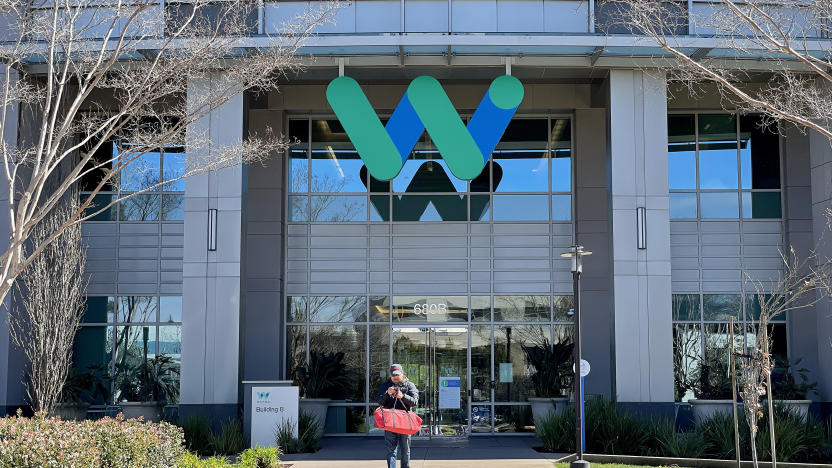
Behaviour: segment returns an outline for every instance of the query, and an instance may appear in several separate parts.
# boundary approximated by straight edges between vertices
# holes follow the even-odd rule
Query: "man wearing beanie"
[[[401,364],[393,364],[390,369],[391,377],[379,387],[377,394],[377,401],[382,408],[392,408],[410,411],[418,402],[419,394],[415,385],[404,376]],[[385,431],[385,443],[387,450],[387,456],[388,468],[396,468],[397,453],[401,450],[401,468],[409,468],[411,436]]]

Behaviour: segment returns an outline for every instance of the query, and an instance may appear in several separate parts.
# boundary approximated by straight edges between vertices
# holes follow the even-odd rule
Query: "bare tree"
[[[252,34],[258,5],[252,0],[209,1],[203,0],[167,4],[153,0],[53,0],[0,0],[0,21],[9,27],[1,31],[0,59],[3,75],[0,85],[0,135],[7,135],[18,119],[18,110],[30,134],[15,145],[0,140],[2,171],[8,194],[9,245],[0,255],[0,302],[4,299],[22,270],[66,229],[107,210],[127,199],[155,190],[181,178],[240,164],[261,161],[287,144],[276,135],[255,135],[222,147],[215,146],[193,125],[245,90],[274,88],[282,74],[300,67],[296,52],[316,26],[331,20],[338,0],[322,2],[282,25],[275,25],[276,35],[257,38],[257,47],[246,47],[244,36]],[[199,157],[189,158],[184,172],[169,179],[161,173],[148,185],[132,191],[119,191],[127,169],[146,155],[168,145],[184,145],[187,133],[187,151]],[[73,213],[32,251],[23,250],[31,233],[64,196],[82,181],[88,181],[84,198]],[[117,192],[106,203],[92,203],[102,190]],[[60,169],[61,174],[54,190],[45,190],[45,182]]]
[[[663,0],[600,0],[599,5],[603,19],[602,29],[626,31],[642,36],[643,46],[659,46],[665,52],[654,57],[649,67],[667,73],[668,81],[679,83],[695,96],[701,89],[698,85],[704,82],[715,83],[726,103],[742,112],[760,112],[772,119],[792,122],[802,130],[811,129],[832,139],[832,63],[829,43],[817,38],[828,38],[832,32],[832,3],[828,0],[794,0],[786,2],[773,2],[769,0],[718,0],[709,4],[698,13],[688,11],[686,2]],[[686,42],[688,21],[694,28],[713,34],[713,48],[732,50],[732,57],[708,57],[703,50]],[[766,72],[751,76],[740,57],[759,57],[766,63]]]
[[[60,400],[63,386],[72,362],[72,345],[85,309],[86,282],[84,278],[85,252],[82,242],[80,224],[75,224],[60,230],[60,234],[53,238],[55,232],[69,220],[77,210],[78,205],[77,196],[68,196],[66,200],[57,205],[32,231],[29,242],[24,247],[24,255],[41,247],[48,239],[52,239],[22,272],[17,283],[17,291],[20,298],[10,315],[10,335],[14,344],[22,349],[29,361],[26,383],[27,393],[34,411],[51,411]]]

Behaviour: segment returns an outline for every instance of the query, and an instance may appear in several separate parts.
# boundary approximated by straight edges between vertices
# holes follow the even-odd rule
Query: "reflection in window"
[[[534,432],[535,429],[530,406],[523,405],[521,406],[495,406],[494,432],[510,433]]]
[[[161,154],[157,152],[152,152],[139,155],[126,151],[119,154],[117,160],[117,164],[126,164],[124,168],[119,172],[119,188],[121,192],[139,191],[152,187],[160,182],[160,168]]]
[[[573,319],[573,296],[563,296],[555,295],[553,305],[554,321],[559,322],[571,322]]]
[[[702,219],[738,218],[739,214],[739,204],[737,192],[700,192],[701,212]]]
[[[491,321],[491,298],[488,296],[471,296],[471,321]]]
[[[287,318],[289,322],[302,322],[306,321],[306,312],[307,298],[302,296],[289,296],[287,299],[288,306],[287,311]]]
[[[343,374],[346,378],[346,385],[332,390],[333,394],[321,396],[336,400],[357,401],[364,402],[366,398],[365,384],[366,380],[366,325],[352,325],[348,326],[309,326],[310,353],[315,352],[326,355],[330,353],[344,353],[343,363],[345,367]]]
[[[151,296],[127,296],[119,298],[119,306],[118,310],[119,322],[133,323],[152,322],[156,322],[157,308],[156,298]]]
[[[393,192],[417,192],[438,193],[449,192],[454,193],[467,191],[467,182],[455,177],[438,151],[425,133],[417,143],[414,150],[405,162],[400,172],[392,181]]]
[[[472,325],[471,330],[471,365],[472,401],[476,402],[481,401],[491,401],[491,396],[490,384],[491,376],[490,372],[491,364],[491,325]],[[480,421],[487,424],[487,428],[484,432],[490,432],[490,421]]]
[[[329,296],[313,296],[308,299],[309,309],[309,322],[346,322],[365,321],[367,306],[366,297],[360,296],[345,296],[341,297]]]
[[[700,114],[699,119],[699,166],[700,188],[705,189],[738,189],[738,168],[737,164],[738,152],[736,118],[733,114]]]
[[[311,186],[310,191],[327,193],[342,192],[363,192],[367,191],[366,183],[361,180],[361,170],[364,165],[338,120],[312,120],[311,179]]]
[[[778,219],[782,217],[782,211],[781,200],[779,191],[775,192],[768,191],[766,192],[742,192],[742,210],[743,218],[747,219],[751,218],[758,219]]]
[[[161,208],[162,220],[167,221],[184,221],[184,195],[180,194],[174,195],[170,195],[164,194],[162,198]]]
[[[547,119],[514,119],[509,124],[505,131],[492,156],[494,163],[502,168],[502,178],[499,184],[494,188],[494,192],[548,192],[548,158],[546,141],[548,136]]]
[[[467,196],[463,195],[392,195],[393,211],[393,220],[398,222],[407,221],[437,222],[442,221],[466,221],[468,217],[467,213],[468,207]]]
[[[160,322],[182,322],[182,296],[160,296]]]
[[[728,321],[729,317],[733,316],[737,320],[741,319],[740,315],[741,305],[740,295],[730,294],[705,294],[703,297],[703,316],[705,321]]]
[[[443,322],[468,321],[468,296],[393,296],[393,321]]]
[[[571,195],[552,195],[552,221],[571,221],[571,211],[572,207],[571,200]]]
[[[132,402],[151,401],[153,389],[151,383],[151,367],[153,363],[149,360],[155,357],[156,328],[151,326],[117,326],[116,332],[114,371],[113,383],[114,387],[114,402]]]
[[[779,137],[776,128],[764,127],[761,117],[749,115],[740,117],[740,149],[742,189],[780,189]]]
[[[84,216],[88,216],[96,214],[87,221],[116,221],[116,206],[111,206],[105,209],[106,206],[113,202],[115,195],[109,194],[103,194],[99,193],[94,196],[84,213]],[[81,197],[81,203],[84,203],[89,196],[89,194],[83,194]]]
[[[686,401],[695,397],[694,390],[696,388],[700,362],[702,358],[702,333],[700,324],[675,324],[673,330],[674,389],[675,401]]]
[[[697,202],[696,193],[670,193],[669,197],[670,209],[670,219],[697,219]]]
[[[165,181],[179,179],[164,185],[163,190],[168,191],[176,191],[185,192],[185,180],[183,177],[186,172],[186,156],[183,148],[170,148],[166,148],[163,155],[163,176]]]
[[[668,115],[668,176],[670,189],[696,189],[696,147],[693,115]]]
[[[549,217],[548,208],[548,197],[544,195],[494,195],[493,200],[493,217],[494,221],[548,221]]]
[[[370,392],[375,392],[387,379],[390,365],[391,365],[389,353],[390,349],[390,336],[391,330],[389,325],[369,326],[369,386]],[[369,398],[370,403],[376,401],[375,396],[371,394]]]
[[[367,215],[366,197],[360,196],[350,196],[314,195],[310,197],[310,214],[312,222],[355,222],[366,221]]]
[[[527,296],[494,296],[494,321],[550,321],[550,300],[549,296],[538,296],[531,295]]]
[[[357,433],[364,434],[366,430],[367,415],[364,406],[359,407],[355,406],[329,406],[327,410],[326,421],[324,429],[324,433],[329,434],[353,434]]]
[[[115,313],[115,297],[99,296],[90,296],[86,298],[86,310],[81,322],[84,323],[106,323],[114,321]]]
[[[552,185],[551,190],[554,192],[571,192],[571,124],[569,119],[551,119],[551,139],[550,143],[551,155],[551,180]]]
[[[390,320],[390,302],[388,296],[370,296],[369,303],[369,308],[371,321],[379,321],[386,322]]]
[[[120,213],[120,219],[123,221],[153,221],[158,220],[160,208],[159,201],[160,195],[152,194],[140,194],[124,199],[119,203]]]
[[[505,325],[503,326],[494,326],[494,364],[493,373],[496,378],[495,401],[525,402],[529,396],[534,396],[531,381],[531,377],[533,370],[527,363],[522,346],[532,347],[541,346],[550,341],[550,325]]]
[[[700,303],[698,294],[672,294],[672,309],[673,313],[672,317],[674,321],[700,321]]]
[[[306,333],[306,326],[290,325],[286,327],[286,343],[287,349],[286,362],[287,366],[286,373],[288,379],[297,381],[297,367],[305,365],[307,361],[306,356],[306,344],[307,340]]]
[[[289,221],[303,222],[308,221],[309,217],[308,204],[308,198],[305,196],[289,196]]]

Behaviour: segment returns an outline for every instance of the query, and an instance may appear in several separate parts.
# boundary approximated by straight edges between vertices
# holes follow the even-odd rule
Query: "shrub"
[[[188,453],[180,458],[176,466],[178,468],[232,468],[236,466],[223,457],[213,457],[200,459],[199,456],[192,453]]]
[[[298,437],[294,439],[293,434],[295,425],[287,420],[277,427],[276,436],[276,443],[283,453],[309,453],[317,451],[320,447],[320,442],[322,435],[318,421],[312,414],[305,411],[301,411],[298,420]]]
[[[214,453],[213,444],[213,434],[210,422],[207,418],[195,415],[179,423],[183,431],[187,449],[203,455],[210,455]]]
[[[616,401],[601,397],[589,400],[586,406],[585,424],[587,449],[593,453],[639,455],[643,455],[648,440],[650,421],[637,418],[628,412],[619,410]]]
[[[172,467],[184,453],[182,432],[178,427],[165,423],[152,424],[137,420],[125,420],[120,415],[117,419],[105,418],[93,421],[64,421],[39,415],[34,418],[24,418],[19,416],[0,419],[0,466],[13,466],[19,468],[51,466],[88,466],[122,468]]]
[[[564,411],[559,414],[550,414],[541,421],[536,427],[537,436],[541,441],[546,449],[552,452],[559,452],[566,453],[575,451],[575,437],[576,435],[574,414],[568,411]]]
[[[244,440],[243,427],[242,420],[238,419],[228,419],[221,427],[219,434],[211,433],[211,445],[215,454],[230,455],[236,455],[243,451],[245,445]]]
[[[281,453],[279,449],[272,447],[265,448],[261,447],[256,447],[245,450],[240,456],[239,465],[246,468],[279,468],[280,464],[279,457]]]

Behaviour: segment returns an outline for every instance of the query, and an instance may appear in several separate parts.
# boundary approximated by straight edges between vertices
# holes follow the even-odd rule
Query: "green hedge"
[[[117,419],[105,418],[94,421],[64,421],[57,418],[48,418],[41,415],[34,418],[26,418],[19,416],[0,419],[0,466],[12,466],[17,468],[54,467],[147,468],[167,468],[175,465],[185,453],[182,429],[167,423],[146,423],[140,420],[124,420],[120,415]]]
[[[595,398],[587,402],[585,420],[587,452],[592,453],[668,457],[734,459],[736,455],[732,415],[718,415],[697,426],[692,432],[676,432],[672,421],[641,418],[620,409],[614,401],[602,398]],[[806,421],[789,409],[778,405],[774,410],[778,461],[805,462],[832,462],[832,420],[822,423],[810,415]],[[568,411],[546,418],[537,428],[537,435],[548,450],[567,453],[575,451],[575,418],[573,412]],[[766,414],[758,424],[757,448],[759,461],[770,460],[768,418]],[[739,422],[741,455],[743,459],[751,459],[749,430],[742,413]]]

